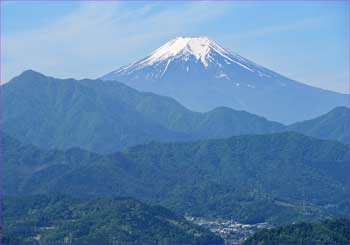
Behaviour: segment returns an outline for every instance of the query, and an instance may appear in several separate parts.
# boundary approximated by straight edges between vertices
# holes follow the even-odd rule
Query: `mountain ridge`
[[[312,136],[323,139],[331,139],[339,141],[345,143],[350,144],[350,108],[344,106],[340,106],[333,109],[325,114],[313,119],[295,123],[287,126],[285,130],[296,131],[302,133],[306,135]]]
[[[44,148],[54,148],[63,149],[78,147],[98,152],[107,153],[130,146],[155,141],[177,141],[193,139],[214,137],[218,138],[241,133],[267,133],[280,129],[283,125],[249,113],[227,109],[230,116],[231,123],[223,124],[222,115],[217,115],[216,111],[207,114],[193,112],[184,107],[173,99],[149,93],[141,93],[120,83],[86,79],[81,80],[52,78],[32,71],[26,71],[1,87],[2,91],[3,111],[3,130],[10,135],[18,138],[25,143],[31,143]],[[213,129],[217,123],[221,123],[220,130],[214,131],[208,129]],[[246,123],[250,121],[255,123]]]
[[[77,147],[92,151],[103,153],[110,153],[128,147],[153,141],[163,142],[180,141],[214,138],[223,138],[235,135],[250,134],[262,134],[286,131],[297,131],[318,138],[338,140],[349,144],[347,133],[349,117],[344,111],[350,110],[343,106],[342,113],[329,113],[326,124],[323,116],[287,126],[253,114],[249,112],[236,110],[226,107],[219,107],[204,113],[191,111],[172,98],[164,96],[160,96],[150,92],[140,92],[124,84],[113,81],[105,82],[98,80],[85,79],[81,80],[52,78],[30,70],[23,73],[1,87],[2,92],[3,112],[3,130],[7,133],[26,143],[30,143],[43,148],[52,148],[65,149]]]

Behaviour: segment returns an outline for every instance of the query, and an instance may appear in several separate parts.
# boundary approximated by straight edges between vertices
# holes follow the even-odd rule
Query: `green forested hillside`
[[[240,136],[227,139],[202,141],[192,143],[156,144],[135,147],[125,152],[128,159],[135,161],[142,169],[138,179],[146,179],[150,175],[155,177],[151,184],[153,189],[163,193],[163,182],[169,187],[165,201],[166,205],[171,208],[200,215],[205,213],[216,215],[227,216],[247,222],[284,222],[324,215],[322,207],[328,206],[328,211],[335,210],[340,210],[342,205],[346,205],[346,196],[349,191],[348,179],[346,175],[350,169],[348,158],[349,147],[337,143],[317,140],[294,133],[283,133],[279,134],[256,136]],[[327,205],[337,199],[334,205]]]
[[[105,156],[91,153],[77,149],[66,151],[42,151],[32,146],[24,146],[9,137],[3,137],[4,183],[4,193],[20,195],[32,193],[62,192],[77,196],[93,195],[131,196],[151,203],[160,204],[182,214],[187,213],[194,215],[224,217],[251,223],[266,221],[278,224],[301,220],[311,220],[344,214],[350,210],[346,200],[349,194],[349,186],[347,174],[349,170],[349,147],[336,142],[319,140],[294,133],[282,133],[271,135],[239,136],[218,140],[209,140],[186,143],[171,143],[163,144],[155,143],[135,147],[125,151]]]
[[[4,235],[3,244],[60,244],[64,243],[75,244],[190,244],[222,244],[223,240],[207,230],[188,222],[183,218],[166,209],[159,206],[150,206],[131,198],[96,198],[76,199],[56,194],[48,196],[31,196],[23,198],[6,198],[4,205]]]
[[[336,219],[334,220],[327,220],[321,223],[303,223],[293,224],[281,227],[271,229],[267,229],[259,231],[251,237],[246,240],[244,244],[350,244],[350,219]]]

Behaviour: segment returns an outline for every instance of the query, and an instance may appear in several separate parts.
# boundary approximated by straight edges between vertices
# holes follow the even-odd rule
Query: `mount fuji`
[[[211,110],[220,106],[224,106],[261,115],[273,120],[288,123],[311,118],[321,115],[337,106],[347,105],[347,95],[334,92],[306,85],[288,78],[253,62],[224,48],[206,37],[179,37],[168,42],[143,59],[134,63],[116,70],[101,77],[102,80],[117,80],[141,91],[153,92],[157,94],[173,97],[185,106],[192,110],[201,112]]]

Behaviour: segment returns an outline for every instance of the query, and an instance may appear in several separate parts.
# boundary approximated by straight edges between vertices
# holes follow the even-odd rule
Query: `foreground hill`
[[[347,174],[350,170],[348,146],[335,142],[315,139],[294,133],[282,133],[267,135],[238,136],[226,139],[201,141],[186,143],[170,143],[164,144],[154,143],[131,148],[126,151],[104,156],[76,149],[65,151],[43,151],[29,145],[24,145],[8,137],[3,137],[4,193],[18,195],[54,192],[64,192],[75,196],[96,195],[131,196],[151,203],[160,204],[182,214],[187,213],[193,215],[223,217],[253,223],[267,221],[273,223],[284,223],[301,220],[312,220],[348,213],[349,180]]]
[[[294,224],[276,228],[263,230],[259,231],[245,241],[244,244],[350,244],[350,219],[336,219],[334,220],[327,220],[321,223],[302,223]]]
[[[131,198],[103,198],[75,199],[60,195],[53,195],[49,196],[33,196],[22,198],[6,198],[4,205],[4,244],[60,244],[64,243],[75,244],[190,244],[223,244],[223,240],[214,234],[187,221],[183,218],[166,209],[159,206],[150,206]]]

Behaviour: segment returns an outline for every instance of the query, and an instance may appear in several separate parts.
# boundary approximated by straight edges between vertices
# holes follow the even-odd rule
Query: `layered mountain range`
[[[35,145],[45,149],[67,149],[75,147],[101,153],[110,153],[134,145],[148,143],[154,141],[162,142],[167,141],[183,141],[214,138],[222,138],[235,135],[250,134],[261,134],[285,131],[296,131],[319,138],[338,140],[349,143],[349,126],[350,110],[345,107],[338,107],[327,114],[315,119],[287,126],[244,111],[239,111],[225,107],[220,107],[204,113],[194,112],[186,108],[173,99],[147,92],[140,92],[116,81],[106,82],[99,80],[91,80],[57,79],[29,70],[16,77],[2,87],[2,130],[8,134],[26,143]]]
[[[277,225],[347,216],[350,210],[348,199],[350,188],[348,173],[350,169],[350,109],[345,106],[348,96],[308,86],[289,79],[227,50],[207,38],[177,38],[164,45],[142,60],[97,79],[59,79],[28,70],[1,86],[2,112],[1,143],[3,193],[5,197],[4,243],[202,243],[223,243],[222,239],[210,232],[184,220],[183,215],[229,219],[245,223],[266,222]],[[296,238],[300,225],[260,233],[250,241],[261,241],[273,234],[278,242],[282,233]],[[331,229],[327,232],[327,241],[332,241],[334,233]]]
[[[154,51],[148,56],[140,60],[111,72],[101,77],[104,80],[114,80],[122,82],[141,91],[147,91],[172,97],[191,110],[203,112],[222,106],[243,110],[266,117],[272,120],[287,123],[310,119],[325,113],[337,106],[345,106],[349,103],[347,95],[329,91],[314,87],[295,81],[251,61],[226,49],[214,41],[204,37],[179,37],[168,42]]]
[[[280,134],[239,136],[225,139],[178,143],[155,143],[133,147],[125,151],[107,155],[102,155],[77,149],[71,149],[67,151],[45,151],[31,145],[24,144],[4,134],[2,139],[3,163],[3,189],[5,195],[47,194],[60,192],[77,197],[92,196],[129,196],[154,204],[160,204],[180,214],[229,218],[249,223],[266,222],[280,224],[302,220],[312,220],[348,214],[349,206],[347,199],[350,192],[348,175],[349,169],[349,146],[333,141],[319,140],[295,133],[278,133]]]

